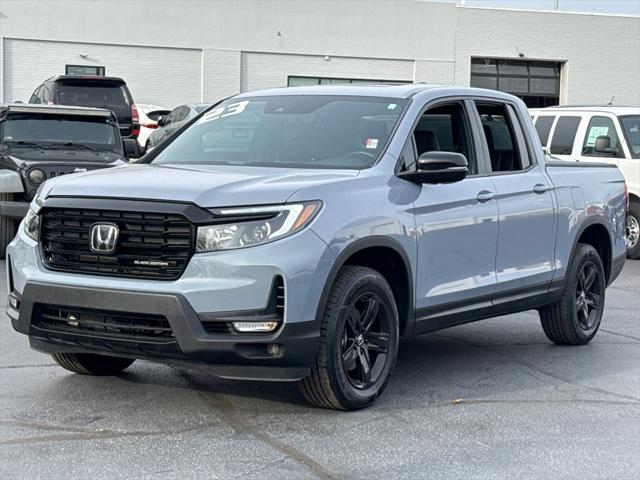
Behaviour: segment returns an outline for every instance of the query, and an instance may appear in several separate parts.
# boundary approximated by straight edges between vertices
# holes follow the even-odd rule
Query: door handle
[[[494,197],[494,193],[490,191],[486,190],[483,190],[478,193],[476,198],[478,202],[479,202],[483,203],[493,199]]]
[[[536,184],[533,188],[533,192],[537,194],[542,194],[549,190],[550,190],[551,187],[548,186],[543,184]]]

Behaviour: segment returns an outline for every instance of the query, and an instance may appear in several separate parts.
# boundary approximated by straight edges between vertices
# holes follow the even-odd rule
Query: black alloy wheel
[[[366,292],[354,299],[342,309],[344,318],[341,344],[342,360],[342,367],[349,381],[355,388],[366,389],[379,379],[388,355],[392,318],[379,297],[374,293]]]

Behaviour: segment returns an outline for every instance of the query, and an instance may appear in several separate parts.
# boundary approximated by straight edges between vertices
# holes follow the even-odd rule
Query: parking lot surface
[[[139,361],[118,377],[90,377],[71,374],[54,365],[49,357],[29,349],[27,337],[15,333],[3,312],[0,323],[0,479],[74,478],[111,479],[211,478],[232,479],[434,478],[621,479],[640,478],[640,261],[628,261],[620,278],[607,291],[607,304],[601,330],[590,346],[562,347],[551,344],[543,334],[536,312],[506,316],[402,341],[399,359],[389,387],[373,407],[350,414],[308,407],[294,384],[246,383],[217,380],[205,371],[171,367]],[[0,307],[4,312],[6,296],[5,265],[1,262],[2,279]]]

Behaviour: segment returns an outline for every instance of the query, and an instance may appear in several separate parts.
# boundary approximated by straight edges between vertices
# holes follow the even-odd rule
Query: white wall
[[[518,50],[526,54],[526,59],[566,61],[562,73],[565,90],[561,92],[561,103],[607,103],[614,94],[616,103],[640,105],[640,18],[611,15],[577,14],[473,8],[458,8],[455,47],[455,84],[468,86],[470,79],[470,60],[472,56],[518,58]]]
[[[136,102],[143,103],[158,103],[170,106],[201,99],[201,66],[202,56],[200,50],[129,46],[123,46],[30,40],[20,40],[5,38],[3,44],[3,72],[4,94],[7,101],[21,100],[26,102],[36,87],[45,79],[51,76],[65,73],[64,69],[66,64],[105,65],[107,75],[124,77]],[[79,52],[90,54],[86,59],[81,59]]]
[[[130,85],[136,101],[160,103],[170,107],[185,101],[215,100],[243,90],[285,85],[288,75],[425,81],[429,83],[469,85],[471,56],[518,58],[518,48],[529,59],[564,61],[561,102],[604,102],[616,95],[616,103],[640,104],[640,21],[639,17],[458,7],[453,4],[408,0],[267,0],[19,0],[0,0],[0,101],[24,100],[42,79],[64,71],[64,64],[105,64],[108,74],[122,75]],[[78,52],[89,53],[89,62],[81,59]]]

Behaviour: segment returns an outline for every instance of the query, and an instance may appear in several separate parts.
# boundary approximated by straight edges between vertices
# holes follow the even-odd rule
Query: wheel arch
[[[612,271],[613,251],[613,236],[611,232],[604,221],[598,218],[593,218],[585,222],[581,227],[575,239],[571,252],[571,259],[573,258],[578,244],[583,243],[590,245],[597,251],[603,263],[605,272],[606,284],[609,285]]]
[[[342,267],[346,265],[357,265],[373,268],[383,275],[391,287],[395,298],[399,314],[400,330],[401,335],[411,333],[415,322],[414,293],[413,270],[408,256],[403,246],[395,239],[383,236],[373,236],[354,241],[342,250],[337,257],[332,266],[325,282],[317,309],[316,318],[321,318],[329,297],[330,291]]]

